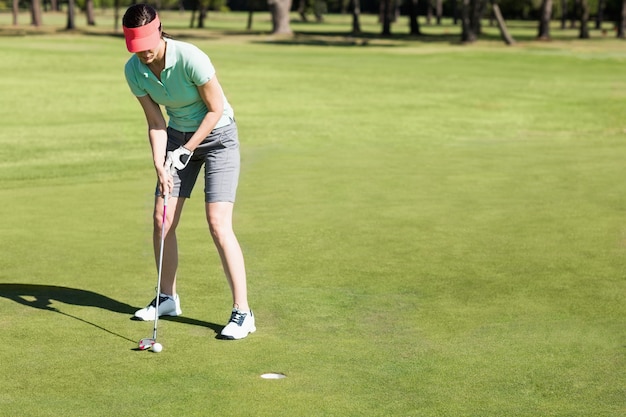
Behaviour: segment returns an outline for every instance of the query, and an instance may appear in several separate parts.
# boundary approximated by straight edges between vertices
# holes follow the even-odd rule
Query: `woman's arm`
[[[197,87],[200,95],[202,98],[208,110],[202,122],[195,133],[189,140],[185,146],[188,150],[193,151],[210,133],[215,127],[222,116],[224,109],[223,92],[216,75],[210,80],[202,85]]]
[[[148,95],[137,98],[143,109],[148,126],[148,135],[152,151],[154,165],[158,176],[162,194],[169,193],[172,187],[172,180],[170,174],[166,171],[164,167],[166,155],[167,137],[167,126],[163,114],[159,105]]]

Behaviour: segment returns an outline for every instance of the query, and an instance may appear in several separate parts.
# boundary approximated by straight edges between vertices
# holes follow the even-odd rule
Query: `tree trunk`
[[[42,25],[42,15],[41,4],[40,0],[32,0],[31,5],[31,22],[33,26],[38,27]]]
[[[421,32],[418,17],[418,6],[419,0],[409,0],[409,11],[410,33],[412,35],[421,35]]]
[[[12,8],[13,20],[13,25],[16,26],[18,25],[19,7],[19,0],[13,0]]]
[[[438,26],[441,25],[442,21],[443,4],[443,0],[436,0],[436,8],[435,6],[436,14],[436,23]]]
[[[541,7],[539,24],[538,35],[538,39],[543,40],[550,40],[550,25],[552,13],[552,0],[543,0]]]
[[[462,0],[461,22],[462,28],[462,36],[461,38],[462,42],[469,43],[476,41],[476,35],[471,24],[471,12],[472,0]]]
[[[273,34],[286,35],[292,35],[293,32],[290,26],[290,16],[289,16],[292,3],[292,0],[268,0],[268,4],[272,20]]]
[[[198,18],[198,28],[204,28],[205,26],[205,21],[207,17],[208,13],[207,9],[208,5],[203,2],[200,5],[199,13]]]
[[[197,13],[200,7],[200,2],[199,0],[195,0],[192,4],[193,4],[193,8],[191,13],[190,24],[189,28],[194,28],[195,24],[196,17],[196,13]]]
[[[561,28],[563,31],[566,27],[567,19],[567,0],[561,0]]]
[[[313,0],[313,13],[317,22],[320,23],[324,21],[323,12],[327,10],[327,6],[324,0]],[[297,11],[300,17],[303,22],[308,22],[307,13],[309,10],[309,4],[308,0],[299,0],[298,7]]]
[[[485,10],[486,0],[462,0],[463,4],[462,11],[462,16],[461,16],[463,31],[467,32],[468,40],[462,40],[465,42],[474,42],[482,32],[482,25],[481,20]],[[461,36],[465,39],[465,34]]]
[[[380,14],[381,12],[382,26],[382,36],[391,36],[391,25],[393,13],[393,0],[381,0],[381,9]]]
[[[486,3],[487,0],[473,0],[474,5],[473,6],[473,10],[471,16],[471,22],[474,32],[477,36],[482,34],[482,18],[484,14]]]
[[[247,30],[251,30],[252,29],[253,17],[255,2],[254,0],[247,0],[248,10],[248,16],[246,28]]]
[[[94,1],[92,0],[86,0],[85,5],[86,11],[87,25],[90,26],[94,26],[96,25],[95,21],[94,8]]]
[[[452,8],[453,24],[455,27],[458,23],[459,18],[458,1],[460,0],[452,0]]]
[[[360,12],[361,14],[360,5],[360,0],[352,0],[353,4],[352,19],[352,34],[360,34],[361,32],[360,21]]]
[[[598,5],[596,17],[595,28],[599,30],[602,26],[604,15],[605,4],[605,0],[598,0]]]
[[[498,4],[496,3],[492,4],[494,14],[496,18],[501,35],[503,39],[507,45],[511,45],[515,44],[515,41],[509,33],[502,15]]]
[[[68,0],[67,13],[67,23],[66,28],[67,30],[71,30],[75,29],[75,0]]]
[[[576,24],[577,18],[579,14],[579,8],[580,0],[574,0],[572,13],[571,11],[570,16],[570,27],[571,29],[576,28]]]
[[[314,0],[314,13],[316,20],[317,23],[321,23],[325,20],[323,14],[326,9],[327,11],[327,6],[324,0]]]
[[[622,4],[621,13],[620,19],[618,23],[617,37],[621,39],[625,39],[626,37],[626,0],[623,0]]]
[[[119,27],[120,14],[119,10],[120,6],[120,0],[114,0],[114,28],[115,32],[117,32]]]
[[[580,3],[581,20],[580,21],[581,25],[579,35],[579,39],[590,39],[589,28],[589,11],[588,0],[581,0]]]
[[[306,16],[307,4],[307,0],[299,0],[298,9],[298,13],[300,16],[300,17],[303,22],[307,22],[308,20]]]
[[[469,43],[476,41],[479,33],[481,32],[481,20],[485,4],[484,0],[462,0],[462,14],[461,18],[462,30],[462,42]]]

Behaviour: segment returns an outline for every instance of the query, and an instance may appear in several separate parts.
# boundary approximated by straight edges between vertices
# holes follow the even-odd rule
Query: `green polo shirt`
[[[165,107],[169,119],[168,126],[183,132],[191,132],[196,131],[208,110],[198,91],[197,87],[203,85],[215,76],[215,69],[207,55],[194,45],[176,40],[165,38],[166,44],[165,68],[161,73],[161,81],[134,55],[128,60],[125,66],[125,76],[132,93],[138,97],[148,95],[157,103]],[[234,112],[224,95],[224,114],[215,128],[230,124],[230,118],[234,119]]]

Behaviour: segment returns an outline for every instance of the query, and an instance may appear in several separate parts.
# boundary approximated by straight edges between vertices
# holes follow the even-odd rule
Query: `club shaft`
[[[157,335],[157,331],[159,315],[160,288],[161,287],[162,267],[164,250],[165,230],[168,196],[167,194],[164,196],[163,211],[160,241],[159,257],[158,266],[158,275],[156,291],[156,302],[155,309],[156,307],[153,334],[153,339],[156,343]]]

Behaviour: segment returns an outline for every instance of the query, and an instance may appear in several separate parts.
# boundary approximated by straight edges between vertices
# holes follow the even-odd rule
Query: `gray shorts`
[[[235,198],[237,189],[240,169],[240,156],[237,124],[233,121],[230,125],[214,129],[195,150],[187,166],[182,170],[173,172],[174,187],[172,193],[173,197],[189,198],[203,164],[205,175],[205,202],[209,203],[218,202],[235,202]],[[182,132],[168,127],[167,131],[168,135],[167,151],[172,151],[185,144],[192,136],[194,132]],[[157,183],[156,194],[159,195],[159,188]]]

